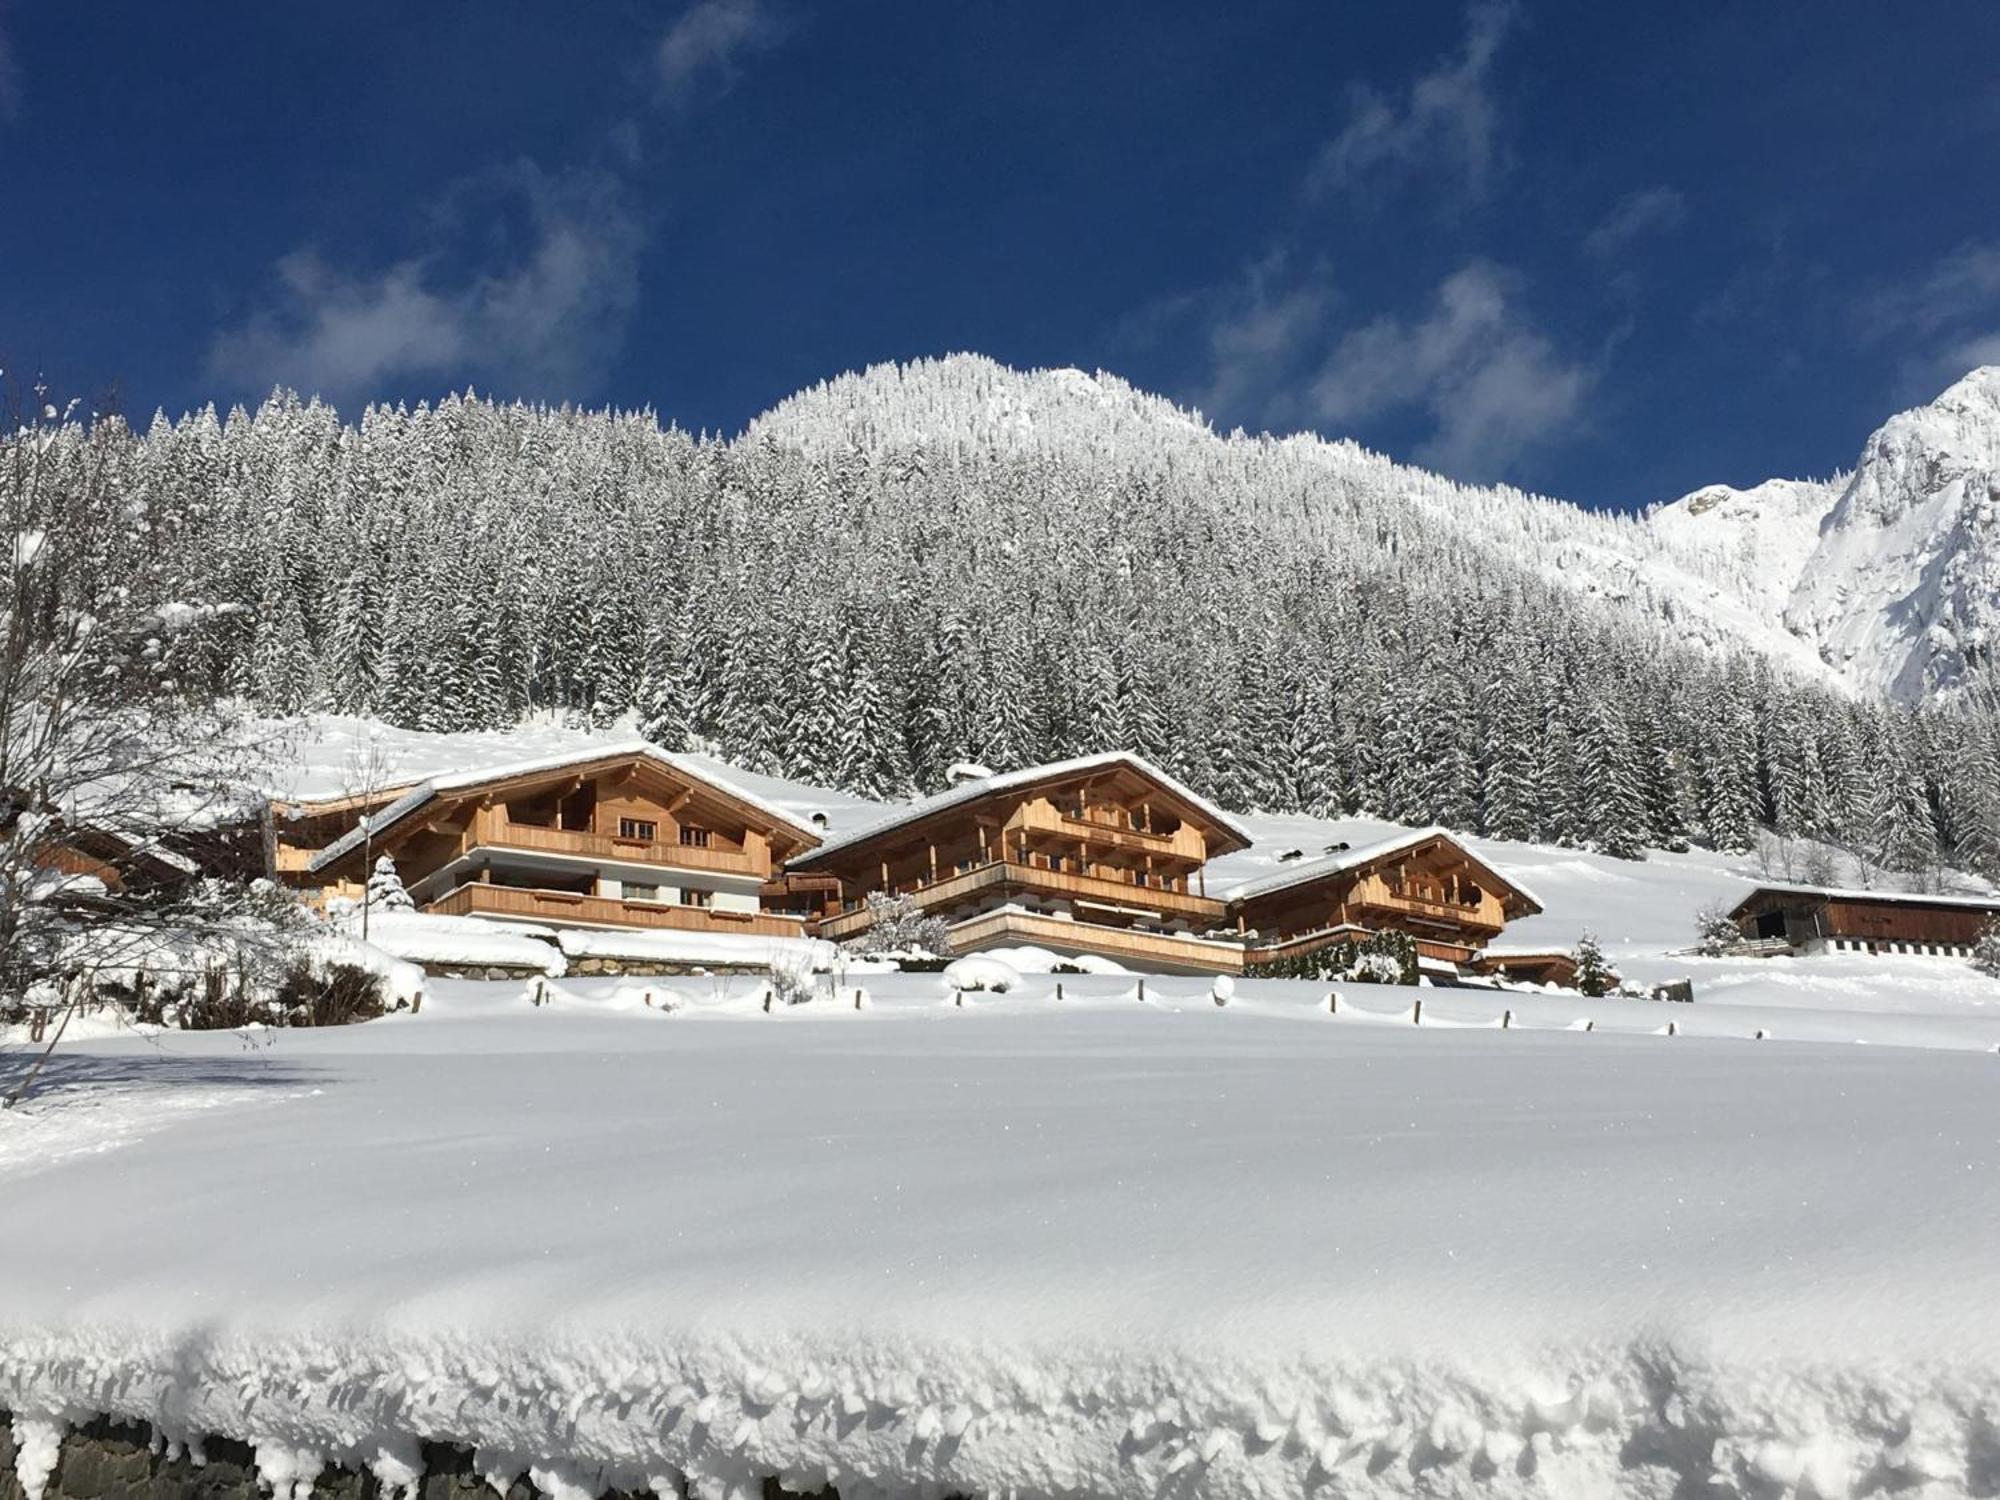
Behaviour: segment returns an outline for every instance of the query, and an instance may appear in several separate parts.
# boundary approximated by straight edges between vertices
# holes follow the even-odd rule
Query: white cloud
[[[1247,269],[1238,284],[1210,303],[1206,331],[1208,375],[1197,402],[1204,411],[1223,417],[1257,411],[1271,418],[1282,404],[1276,392],[1287,374],[1319,339],[1336,298],[1330,272],[1323,262],[1294,277],[1287,254],[1278,250]]]
[[[1617,252],[1649,233],[1676,229],[1685,219],[1686,203],[1682,193],[1670,187],[1659,186],[1627,194],[1585,238],[1584,249],[1592,255],[1605,256]]]
[[[1874,343],[1905,349],[1897,390],[1900,399],[1926,400],[1973,368],[2000,362],[2000,245],[1967,244],[1944,256],[1927,273],[1909,284],[1884,290],[1863,303],[1859,312],[1860,332]]]
[[[2000,307],[2000,246],[1966,245],[1943,257],[1921,281],[1880,295],[1868,305],[1864,315],[1879,332],[1907,329],[1928,333],[1992,314]]]
[[[1520,455],[1572,432],[1596,375],[1585,364],[1565,359],[1516,305],[1511,278],[1490,263],[1472,262],[1439,285],[1429,311],[1414,323],[1388,316],[1345,334],[1310,383],[1306,407],[1321,423],[1350,423],[1398,410],[1420,408],[1431,417],[1432,431],[1413,456],[1463,479],[1490,479],[1503,474]]]
[[[1460,51],[1411,83],[1406,98],[1392,101],[1365,83],[1353,89],[1348,123],[1320,152],[1308,179],[1309,190],[1321,191],[1354,189],[1377,177],[1437,167],[1458,178],[1465,193],[1478,198],[1488,189],[1499,164],[1498,109],[1491,92],[1491,71],[1497,52],[1519,15],[1511,0],[1482,0],[1468,11],[1466,35]]]
[[[682,13],[663,36],[658,48],[657,61],[662,83],[676,93],[706,74],[716,74],[726,82],[733,80],[738,57],[746,51],[766,49],[783,39],[784,28],[777,16],[762,0],[701,0]]]
[[[479,378],[521,393],[577,394],[595,385],[603,363],[617,347],[636,296],[640,228],[616,180],[586,172],[555,178],[526,163],[459,183],[448,195],[429,249],[378,270],[352,271],[332,265],[313,247],[296,251],[278,262],[270,295],[243,322],[218,334],[209,349],[209,374],[248,391],[283,385],[345,401],[365,399],[398,377]],[[483,245],[495,222],[511,218],[522,226],[495,266],[472,272],[470,247],[460,243],[476,218]]]
[[[2000,366],[2000,329],[1996,331],[1970,340],[1951,351],[1947,357],[1947,365],[1953,371],[1966,372],[1982,366],[1993,365]]]

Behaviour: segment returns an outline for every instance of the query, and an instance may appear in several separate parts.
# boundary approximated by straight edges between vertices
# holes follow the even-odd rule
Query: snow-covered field
[[[1752,858],[1695,853],[1627,863],[1569,850],[1479,841],[1480,852],[1538,893],[1547,914],[1509,927],[1508,946],[1566,948],[1590,930],[1629,980],[1693,979],[1694,1005],[1518,992],[1238,981],[1095,975],[1020,972],[1004,992],[954,993],[946,976],[836,971],[810,1004],[766,1012],[758,976],[424,983],[423,1009],[340,1030],[138,1034],[90,1016],[62,1044],[34,1101],[0,1117],[0,1408],[13,1411],[22,1483],[36,1494],[63,1423],[102,1413],[147,1420],[170,1441],[242,1437],[282,1496],[334,1461],[407,1485],[423,1439],[471,1445],[484,1472],[575,1500],[615,1487],[754,1496],[765,1477],[857,1495],[1326,1497],[1339,1494],[1972,1495],[2000,1493],[2000,985],[1955,960],[1853,955],[1782,961],[1691,957],[1693,913],[1759,878]],[[1251,816],[1255,845],[1210,867],[1211,892],[1392,825]],[[867,801],[728,770],[746,788],[838,833],[880,813]],[[464,765],[466,745],[407,735],[392,746],[420,776]],[[351,728],[322,725],[319,779]],[[618,937],[566,940],[572,959]]]
[[[1333,1011],[1322,985],[1240,982],[1225,1007],[1198,981],[1054,975],[955,1004],[940,976],[867,976],[862,1009],[849,992],[766,1015],[753,980],[557,980],[538,1009],[525,985],[436,982],[422,1013],[339,1030],[95,1040],[60,1053],[45,1095],[0,1128],[0,1403],[16,1412],[30,1493],[56,1423],[98,1411],[152,1420],[170,1437],[244,1436],[279,1489],[335,1460],[406,1478],[420,1437],[472,1444],[486,1470],[568,1496],[689,1479],[701,1494],[739,1493],[766,1474],[855,1494],[1303,1495],[1349,1493],[1696,1493],[1982,1493],[2000,1471],[2000,1265],[2000,1016],[1749,1009],[1349,986]]]

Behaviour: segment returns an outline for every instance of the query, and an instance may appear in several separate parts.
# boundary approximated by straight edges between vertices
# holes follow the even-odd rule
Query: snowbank
[[[2000,1408],[2000,1150],[1991,1055],[2000,1026],[1985,1019],[1788,1012],[1766,1042],[1767,1017],[1732,1008],[1429,991],[1416,1025],[1407,988],[1308,985],[1242,980],[1220,1008],[1206,980],[1104,978],[1035,976],[978,1006],[939,1005],[936,975],[871,978],[884,1007],[742,1008],[756,978],[705,981],[717,1003],[672,1013],[631,1003],[632,981],[561,980],[538,1008],[521,985],[440,982],[420,1017],[346,1029],[97,1042],[58,1053],[48,1094],[0,1124],[0,1202],[35,1234],[0,1238],[0,1404],[18,1414],[29,1493],[58,1423],[93,1411],[144,1419],[181,1441],[215,1431],[248,1439],[280,1495],[333,1460],[406,1484],[422,1437],[473,1445],[483,1470],[577,1498],[613,1486],[753,1496],[763,1475],[858,1495],[1313,1496],[1359,1494],[1855,1493],[1870,1485],[1976,1493],[1992,1471],[1991,1412]]]
[[[529,969],[552,975],[565,973],[564,955],[551,929],[504,926],[477,918],[445,916],[427,913],[378,911],[371,913],[367,946],[413,964],[447,967],[497,967]],[[357,918],[349,935],[359,942]]]
[[[841,952],[832,944],[815,940],[767,937],[744,934],[661,931],[625,931],[564,929],[551,934],[571,959],[602,958],[694,965],[725,965],[764,968],[775,962],[800,963],[819,971],[838,963]]]

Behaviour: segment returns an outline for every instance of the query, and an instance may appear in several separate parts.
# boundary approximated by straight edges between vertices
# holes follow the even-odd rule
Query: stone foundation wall
[[[569,959],[568,972],[569,976],[668,977],[702,977],[712,975],[766,974],[768,965],[760,963],[712,962],[701,964],[630,958],[580,957]]]
[[[172,1459],[155,1450],[147,1426],[99,1419],[68,1431],[41,1500],[265,1500],[249,1444],[213,1436],[202,1443],[205,1462],[198,1465],[184,1453]],[[422,1448],[424,1471],[416,1500],[542,1500],[526,1479],[516,1481],[504,1497],[499,1497],[474,1470],[472,1451],[454,1445],[426,1442]],[[330,1466],[315,1481],[311,1500],[377,1500],[382,1488],[372,1474]],[[10,1419],[0,1411],[0,1500],[26,1500],[15,1473],[15,1449]],[[602,1500],[655,1500],[654,1494],[607,1491]],[[773,1480],[765,1481],[765,1500],[781,1500],[789,1494]],[[810,1500],[839,1500],[830,1489]]]

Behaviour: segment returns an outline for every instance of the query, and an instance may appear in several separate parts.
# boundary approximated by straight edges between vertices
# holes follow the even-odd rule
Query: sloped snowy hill
[[[1977,369],[1928,405],[1896,415],[1869,439],[1857,470],[1829,513],[1785,615],[1788,624],[1820,645],[1829,662],[1864,687],[1906,702],[1960,685],[1989,656],[1995,619],[2000,619],[2000,366]]]

